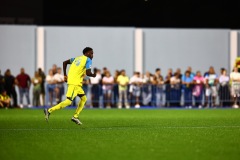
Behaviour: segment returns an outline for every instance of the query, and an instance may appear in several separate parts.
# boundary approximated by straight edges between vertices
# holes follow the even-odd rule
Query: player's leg
[[[74,115],[75,118],[78,118],[80,113],[82,110],[84,106],[87,101],[87,96],[84,94],[80,94],[77,96],[79,96],[81,100],[80,101],[78,104],[77,108]]]
[[[84,90],[80,87],[79,86],[76,90],[78,94],[77,94],[80,98],[81,99],[79,103],[78,104],[77,108],[74,114],[74,115],[71,120],[77,124],[80,125],[82,124],[79,119],[79,117],[78,119],[80,113],[84,107],[84,106],[87,101],[87,96],[85,95]]]
[[[76,91],[76,87],[72,85],[69,85],[68,88],[66,96],[67,98],[65,100],[58,104],[48,109],[44,109],[45,119],[47,120],[49,119],[49,115],[54,111],[64,108],[70,105],[71,105],[72,101],[76,96],[78,92]]]

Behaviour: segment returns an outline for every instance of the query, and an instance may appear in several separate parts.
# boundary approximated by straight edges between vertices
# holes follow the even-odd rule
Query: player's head
[[[89,58],[92,59],[93,57],[93,49],[89,47],[87,47],[83,49],[83,54]]]

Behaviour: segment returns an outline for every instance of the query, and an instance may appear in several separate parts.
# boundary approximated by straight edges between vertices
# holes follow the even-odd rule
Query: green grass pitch
[[[54,112],[50,117],[49,124],[44,120],[43,110],[37,109],[10,109],[8,110],[0,109],[0,160],[13,160],[17,159],[30,160],[45,160],[49,159],[64,160],[72,159],[89,160],[126,160],[130,159],[139,160],[165,159],[180,160],[180,159],[187,160],[203,159],[216,160],[227,160],[240,159],[240,110],[236,109],[207,109],[199,110],[195,109],[191,110],[183,109],[132,109],[128,110],[124,109],[120,110],[114,109],[110,110],[104,109],[86,109],[80,114],[83,125],[79,126],[72,122],[70,120],[75,110],[71,109],[66,109]]]

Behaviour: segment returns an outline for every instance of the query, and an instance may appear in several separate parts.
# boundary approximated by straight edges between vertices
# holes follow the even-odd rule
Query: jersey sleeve
[[[70,61],[71,64],[75,59],[76,58],[71,58]]]
[[[89,58],[87,58],[86,67],[86,69],[91,69],[92,64],[92,60]]]

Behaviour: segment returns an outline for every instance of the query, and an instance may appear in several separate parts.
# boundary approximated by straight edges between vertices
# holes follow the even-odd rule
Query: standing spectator
[[[0,92],[1,94],[4,89],[4,85],[5,81],[4,82],[4,77],[1,73],[1,69],[0,72]]]
[[[46,78],[47,84],[48,99],[48,105],[51,106],[53,105],[53,100],[55,88],[55,82],[53,73],[52,69],[50,69]]]
[[[6,91],[4,90],[2,90],[0,96],[0,108],[9,108],[11,104],[11,100],[10,96],[8,96]]]
[[[96,73],[96,77],[90,77],[91,87],[91,101],[92,105],[91,106],[95,108],[98,107],[99,107],[99,102],[101,91],[101,71],[99,69],[95,68],[94,69],[94,73]]]
[[[215,108],[216,104],[217,90],[218,77],[216,73],[215,72],[214,68],[212,66],[209,68],[209,72],[205,75],[206,85],[206,103],[207,107],[212,106],[214,106]]]
[[[226,69],[222,68],[221,70],[221,74],[219,78],[219,85],[220,83],[219,90],[220,106],[230,106],[230,97],[229,82],[230,79],[228,75],[227,76],[227,72]]]
[[[151,85],[152,83],[152,79],[153,79],[151,74],[148,70],[143,76],[142,80],[143,78],[142,93],[142,101],[143,105],[149,105],[152,99],[152,89]]]
[[[128,76],[126,76],[125,70],[122,70],[120,75],[118,76],[117,80],[119,87],[119,101],[118,108],[121,109],[122,107],[122,102],[123,102],[122,100],[124,99],[125,106],[128,110],[130,107],[128,103],[127,94],[127,92],[129,80]]]
[[[38,73],[42,80],[41,85],[41,91],[40,98],[41,100],[40,101],[42,106],[46,105],[45,104],[45,82],[46,76],[44,72],[43,72],[41,68],[39,68],[38,71]]]
[[[117,107],[118,104],[119,92],[117,80],[117,78],[120,74],[121,73],[117,70],[116,70],[114,75],[114,79],[113,92],[113,99],[114,107]]]
[[[105,75],[102,80],[102,85],[103,83],[102,89],[103,87],[104,100],[106,108],[111,108],[112,93],[114,81],[114,79],[111,75],[109,71],[105,72]]]
[[[31,80],[29,75],[25,73],[25,72],[24,68],[21,68],[20,70],[20,74],[16,75],[18,76],[16,77],[19,90],[20,100],[20,108],[23,108],[24,104],[23,106],[23,98],[24,94],[25,94],[28,106],[29,107],[31,107],[30,103],[29,92],[30,87],[31,83]]]
[[[232,94],[234,102],[233,107],[234,108],[239,108],[238,104],[238,100],[240,96],[240,73],[238,72],[238,68],[236,67],[235,66],[233,72],[231,72],[230,77],[230,78],[232,82]]]
[[[180,106],[181,94],[181,81],[179,72],[176,72],[172,78],[171,76],[170,82],[171,86],[170,95],[170,106],[178,107]]]
[[[191,72],[187,70],[183,76],[182,77],[182,84],[184,92],[184,99],[185,107],[188,108],[192,108],[192,94],[193,78],[195,78],[191,76]]]
[[[195,77],[195,73],[193,72],[192,71],[192,67],[190,66],[188,66],[187,71],[191,72],[190,73],[190,77],[194,78]]]
[[[52,70],[54,76],[57,72],[57,65],[55,64],[52,65]]]
[[[55,91],[56,95],[55,93],[56,98],[56,102],[57,104],[62,101],[62,96],[64,93],[64,77],[62,73],[62,70],[59,66],[57,69],[57,73],[53,76],[53,78],[56,84],[55,85]]]
[[[131,103],[134,103],[135,107],[136,108],[140,108],[140,100],[141,90],[142,82],[143,82],[141,77],[140,76],[140,72],[134,72],[133,78],[132,76],[130,79],[130,86],[129,90],[131,97]]]
[[[41,86],[41,82],[42,80],[39,74],[38,75],[38,71],[36,71],[34,77],[32,78],[33,88],[33,99],[32,103],[33,101],[33,106],[40,106],[40,100]]]
[[[168,72],[165,78],[165,90],[166,102],[165,106],[167,107],[170,106],[170,95],[171,89],[170,80],[173,75],[173,72],[171,68],[167,70],[169,71]]]
[[[193,81],[194,86],[193,89],[193,93],[192,93],[194,97],[195,102],[195,106],[199,107],[197,108],[202,108],[202,97],[203,93],[204,85],[205,80],[203,76],[202,76],[200,71],[197,71],[196,73],[196,77],[195,75]]]
[[[5,82],[5,89],[7,93],[7,95],[9,95],[13,100],[13,107],[19,108],[18,104],[17,103],[17,96],[15,88],[15,86],[17,83],[17,82],[16,78],[12,75],[11,74],[11,73],[10,69],[7,69],[4,76]]]

